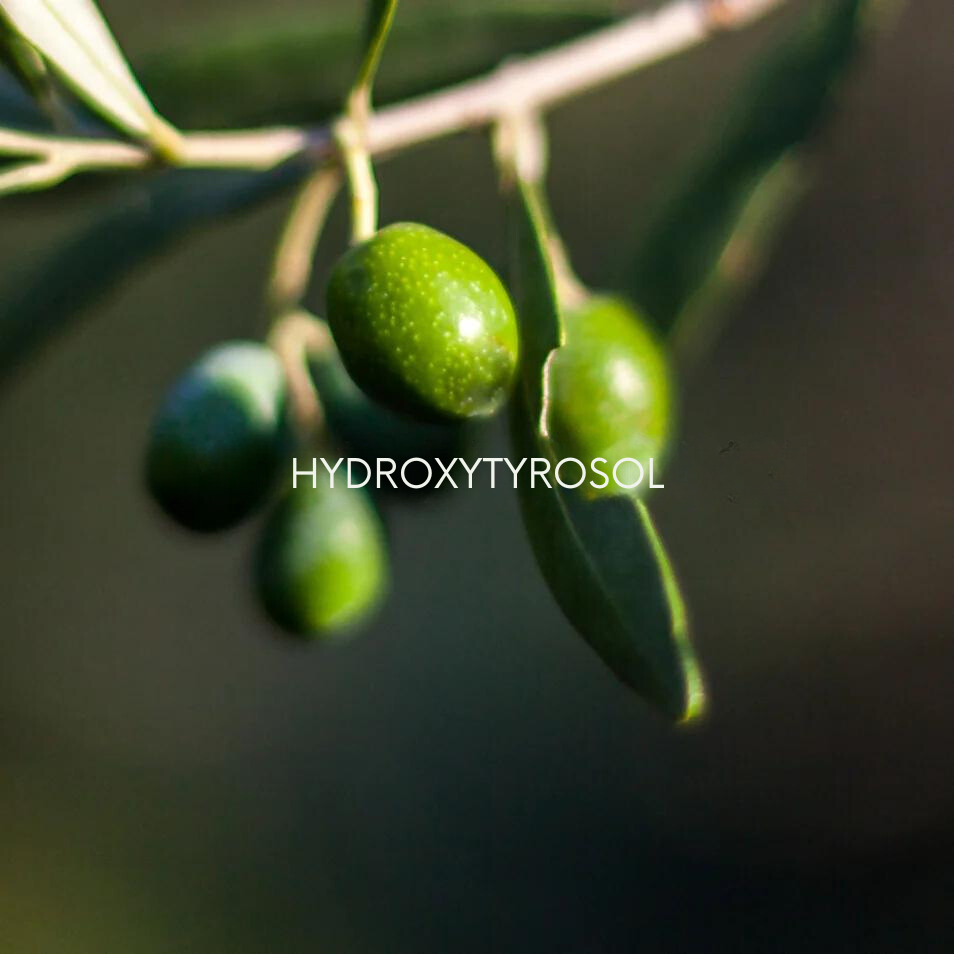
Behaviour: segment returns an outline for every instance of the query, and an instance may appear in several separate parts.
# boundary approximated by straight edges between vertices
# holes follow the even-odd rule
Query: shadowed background
[[[784,231],[772,263],[712,353],[685,384],[679,445],[655,508],[688,597],[713,703],[709,719],[693,730],[672,730],[620,687],[560,617],[536,572],[510,491],[467,490],[388,507],[394,563],[394,594],[380,618],[348,646],[304,649],[281,640],[258,614],[247,586],[252,527],[212,540],[190,538],[164,523],[140,489],[141,456],[148,419],[168,383],[209,344],[263,332],[260,299],[284,201],[192,238],[149,267],[21,371],[0,397],[0,529],[0,948],[14,952],[340,952],[346,954],[515,951],[576,952],[950,950],[954,880],[954,638],[954,542],[951,257],[954,253],[952,9],[947,0],[918,0],[853,78],[817,155],[817,184]],[[613,278],[643,213],[777,24],[733,36],[561,108],[553,117],[552,202],[582,275],[597,287]],[[381,166],[382,220],[421,219],[467,241],[500,266],[502,219],[484,137],[471,135],[421,148]],[[4,273],[21,270],[91,211],[97,196],[71,189],[64,199],[4,202],[0,213]],[[259,4],[110,2],[101,4],[133,57],[197,26],[263,12]],[[339,207],[323,246],[312,302],[346,231]],[[499,427],[473,453],[506,452]]]

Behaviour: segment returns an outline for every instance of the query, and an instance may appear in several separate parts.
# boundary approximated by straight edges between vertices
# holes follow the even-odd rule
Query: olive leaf
[[[398,0],[367,0],[367,11],[361,65],[354,86],[358,88],[370,88],[374,80],[388,36],[392,26],[398,5]]]
[[[0,71],[0,127],[33,131],[49,130],[49,122],[23,80],[15,78],[13,70]]]
[[[17,33],[1,15],[0,17],[0,60],[10,73],[33,98],[40,102],[48,101],[50,94],[50,77],[44,61],[32,46]]]
[[[97,301],[131,271],[200,226],[245,211],[299,182],[307,170],[303,165],[290,163],[267,172],[171,170],[125,188],[112,204],[60,244],[27,274],[16,274],[0,292],[0,381],[52,334],[80,316],[85,308]]]
[[[688,720],[701,713],[704,704],[704,688],[688,634],[688,619],[674,571],[645,503],[627,496],[586,498],[580,492],[523,480],[520,485],[520,507],[537,562],[561,609],[577,630],[620,679],[673,719]],[[515,187],[511,202],[512,235],[511,274],[524,346],[522,372],[511,414],[512,437],[519,456],[556,458],[545,428],[548,359],[564,338],[540,200],[534,187],[524,184]]]
[[[311,7],[302,13],[259,17],[236,25],[232,20],[149,54],[136,67],[158,108],[181,124],[209,128],[270,122],[296,123],[326,119],[338,110],[353,79],[355,58],[360,53],[353,18]],[[394,102],[462,81],[488,71],[506,57],[533,53],[613,21],[613,0],[584,0],[558,5],[492,0],[478,4],[459,2],[428,10],[409,9],[396,18],[387,41],[390,55],[383,60],[375,81],[375,102]]]
[[[804,148],[830,111],[840,82],[857,55],[875,0],[824,0],[810,10],[794,33],[759,64],[736,97],[710,144],[681,176],[642,237],[627,283],[631,295],[660,329],[675,336],[683,346],[701,347],[701,340],[689,341],[714,332],[708,320],[756,274],[784,214],[805,189],[809,178]]]
[[[49,63],[70,86],[94,109],[119,128],[137,137],[168,142],[169,134],[135,79],[123,55],[93,0],[0,0],[0,11],[18,34]]]

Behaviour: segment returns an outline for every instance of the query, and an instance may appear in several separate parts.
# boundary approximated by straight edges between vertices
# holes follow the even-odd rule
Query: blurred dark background
[[[951,370],[954,354],[954,140],[951,0],[912,0],[896,29],[855,74],[817,153],[816,186],[783,231],[774,260],[707,360],[685,384],[681,440],[655,510],[685,585],[713,703],[705,723],[673,730],[619,685],[561,619],[535,570],[511,492],[464,491],[388,509],[394,544],[394,594],[378,621],[347,646],[305,649],[283,642],[258,615],[247,584],[252,527],[216,540],[195,540],[168,526],[140,490],[145,426],[165,386],[208,344],[263,331],[259,300],[284,202],[193,238],[137,276],[17,375],[0,400],[0,529],[0,951],[55,954],[180,952],[390,954],[442,952],[947,951],[954,945],[954,516]],[[598,286],[610,280],[664,177],[692,146],[778,23],[729,37],[562,108],[553,118],[553,204],[584,278]],[[502,221],[484,137],[470,135],[420,149],[380,167],[384,220],[418,218],[461,237],[500,264]],[[265,12],[255,2],[104,0],[103,7],[133,57],[192,29]],[[70,189],[65,199],[0,207],[3,272],[23,269],[94,207],[96,196]],[[322,250],[326,262],[344,238],[340,208]],[[286,0],[269,8],[307,9],[313,0]]]

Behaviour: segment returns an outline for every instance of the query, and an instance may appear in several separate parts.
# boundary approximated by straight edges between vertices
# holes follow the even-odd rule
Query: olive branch
[[[371,113],[366,119],[366,148],[372,156],[385,157],[421,143],[492,124],[511,113],[540,111],[695,46],[719,31],[746,26],[782,4],[785,0],[675,0],[655,11],[636,15],[550,50],[502,65],[490,74]],[[0,173],[0,194],[50,188],[79,173],[141,170],[163,163],[191,169],[267,170],[298,157],[319,164],[340,158],[341,150],[334,123],[305,127],[283,127],[217,132],[179,132],[157,137],[154,128],[169,129],[168,124],[145,128],[138,141],[112,138],[48,135],[0,129],[0,154],[19,163]],[[95,108],[113,120],[103,101],[102,84],[84,83],[67,73],[68,82]],[[3,0],[0,10],[8,14],[18,4]],[[36,49],[44,55],[41,37]]]
[[[300,185],[276,247],[265,299],[270,325],[267,342],[231,342],[209,352],[172,388],[153,425],[147,467],[153,496],[179,523],[197,530],[225,529],[265,505],[276,484],[287,438],[303,453],[362,445],[361,417],[405,444],[457,453],[462,432],[445,421],[492,415],[509,400],[512,444],[525,460],[554,461],[589,429],[576,416],[578,351],[589,369],[606,358],[604,335],[627,344],[628,375],[645,383],[656,410],[640,424],[607,370],[597,388],[601,442],[591,452],[665,453],[670,427],[668,356],[696,356],[715,333],[711,319],[750,281],[781,218],[808,181],[807,148],[881,0],[818,0],[797,31],[770,53],[729,110],[710,149],[700,154],[647,227],[618,297],[590,291],[577,276],[546,204],[547,142],[543,119],[548,108],[768,15],[785,0],[676,0],[531,55],[504,62],[482,75],[375,110],[371,90],[395,15],[398,0],[370,0],[361,62],[337,115],[327,124],[184,133],[154,109],[92,0],[0,0],[0,54],[51,120],[55,133],[0,127],[0,195],[50,188],[77,174],[169,170],[146,185],[146,203],[118,203],[52,257],[57,283],[42,269],[0,302],[0,365],[9,363],[131,267],[190,226],[248,206],[286,184]],[[541,570],[565,616],[619,678],[675,720],[690,719],[704,710],[705,694],[677,576],[646,502],[631,483],[605,494],[549,483],[542,489],[519,487],[524,524]],[[387,583],[387,551],[376,516],[359,491],[324,509],[319,497],[297,495],[294,479],[267,519],[256,566],[262,603],[281,627],[312,636],[355,621],[378,603]],[[510,292],[480,257],[445,235],[412,222],[377,229],[378,200],[373,161],[458,132],[488,127],[510,223]],[[456,261],[460,276],[487,292],[488,332],[479,319],[453,350],[455,362],[475,333],[498,343],[505,361],[467,366],[468,394],[405,379],[406,367],[393,329],[409,330],[429,307],[436,323],[456,311],[411,298],[422,282],[439,287],[448,274],[436,261]],[[351,197],[351,248],[335,265],[327,296],[329,326],[303,306],[325,219],[343,183]],[[363,528],[364,547],[351,552],[347,585],[336,590],[320,568],[329,522]],[[78,120],[59,91],[64,85],[106,124]],[[373,279],[367,257],[373,244],[392,258],[383,280]],[[413,282],[407,281],[408,235],[418,251]],[[215,441],[195,440],[195,422],[215,428]],[[441,411],[445,424],[435,425],[416,411]],[[429,367],[449,367],[442,351]],[[235,412],[220,417],[222,400]]]

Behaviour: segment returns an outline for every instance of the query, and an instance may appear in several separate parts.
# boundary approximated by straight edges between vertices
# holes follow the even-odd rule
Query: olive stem
[[[308,366],[308,356],[318,354],[334,347],[329,330],[324,323],[306,311],[299,309],[286,314],[274,325],[267,342],[282,362],[287,382],[292,423],[296,434],[305,446],[312,444],[321,434],[324,427],[325,414]]]
[[[577,307],[589,298],[590,294],[573,269],[564,243],[556,227],[546,198],[545,183],[549,153],[546,129],[540,113],[512,113],[503,117],[494,128],[493,143],[502,189],[507,192],[518,180],[531,187],[546,230],[549,256],[558,300],[562,308]]]
[[[328,214],[341,185],[341,172],[336,166],[324,166],[314,172],[301,189],[291,208],[277,245],[266,299],[269,314],[275,321],[300,305],[307,289],[317,246]]]
[[[574,309],[586,302],[591,296],[590,291],[579,278],[572,267],[564,242],[552,225],[548,236],[549,256],[554,275],[555,288],[560,307],[564,309]]]
[[[334,126],[334,135],[346,173],[351,199],[352,227],[352,244],[358,244],[373,236],[377,230],[378,208],[378,191],[367,141],[370,106],[369,90],[360,87],[348,100],[347,114]]]
[[[785,0],[674,0],[657,10],[636,14],[608,27],[539,54],[505,64],[484,76],[392,106],[369,114],[363,144],[370,156],[387,156],[426,141],[497,123],[504,114],[516,111],[539,112],[699,44],[721,30],[748,25],[781,5]],[[330,160],[349,161],[342,153],[339,135],[344,119],[330,125],[187,133],[177,140],[174,161],[178,167],[265,170],[303,155],[318,163]],[[21,134],[0,129],[0,154],[24,158],[26,164],[0,174],[0,194],[52,186],[78,172],[149,167],[158,158],[147,146],[115,139],[90,139]],[[368,214],[362,207],[362,228],[366,229]]]

